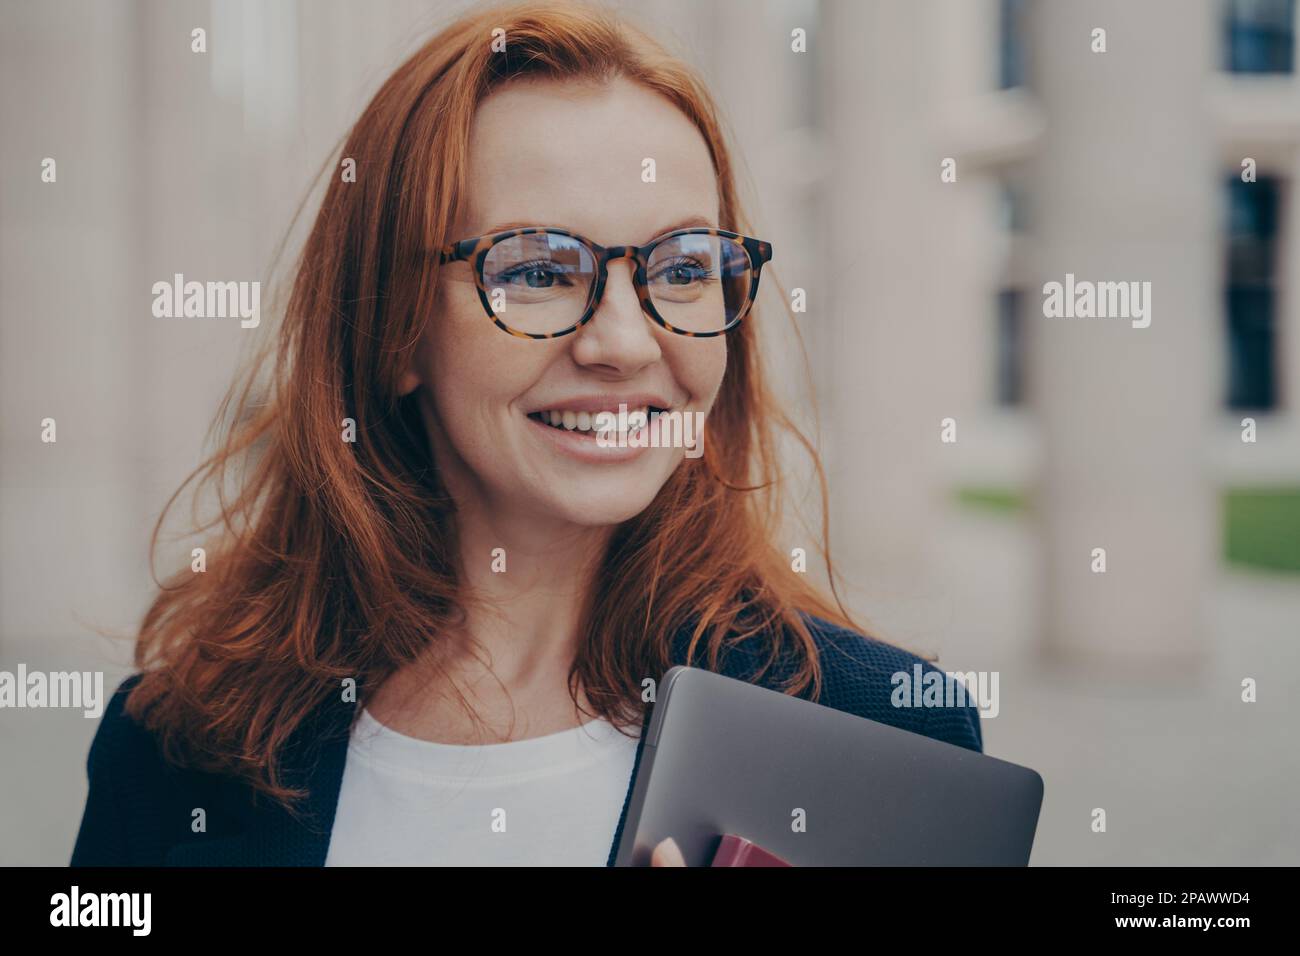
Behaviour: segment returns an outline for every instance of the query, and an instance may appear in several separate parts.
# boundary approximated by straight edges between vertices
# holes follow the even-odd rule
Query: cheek
[[[423,379],[443,432],[465,459],[481,464],[516,440],[513,434],[523,417],[514,402],[542,376],[553,353],[542,343],[513,338],[496,327],[484,313],[472,286],[449,285],[447,306],[440,310],[421,340]]]
[[[449,283],[445,294],[439,296],[439,307],[423,333],[417,356],[421,379],[431,398],[439,420],[446,433],[459,439],[474,436],[487,426],[493,408],[499,408],[512,397],[507,393],[511,382],[521,371],[509,369],[510,343],[499,343],[494,339],[506,337],[484,316],[471,288],[462,288],[460,283]]]
[[[721,336],[710,339],[692,339],[684,338],[673,344],[675,375],[679,385],[690,393],[692,403],[703,409],[711,406],[721,385],[726,370],[727,358],[726,336]]]
[[[519,384],[525,380],[529,370],[515,367],[485,343],[462,339],[452,344],[443,343],[433,361],[430,390],[438,417],[447,433],[458,442],[477,444],[481,441],[493,441],[501,423],[512,413],[509,404],[522,389]],[[487,331],[501,335],[490,325]]]

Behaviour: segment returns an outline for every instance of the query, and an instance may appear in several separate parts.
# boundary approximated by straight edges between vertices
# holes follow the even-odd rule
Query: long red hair
[[[474,10],[432,38],[383,84],[348,135],[340,156],[356,160],[355,183],[333,176],[298,262],[279,336],[228,395],[222,413],[234,412],[219,448],[173,496],[155,529],[153,547],[170,506],[192,481],[217,489],[221,514],[198,531],[209,531],[206,573],[184,570],[162,586],[143,622],[134,657],[143,677],[128,701],[127,711],[155,732],[169,760],[239,777],[290,807],[304,793],[286,786],[279,767],[289,737],[349,677],[366,693],[414,659],[462,619],[465,598],[457,582],[454,509],[438,480],[414,396],[398,397],[398,384],[432,308],[439,269],[428,253],[444,245],[465,189],[469,135],[477,104],[498,85],[520,76],[598,82],[620,74],[668,98],[698,127],[713,156],[723,228],[752,235],[737,200],[732,165],[712,100],[699,79],[651,38],[604,10],[579,4],[528,3]],[[766,658],[795,662],[786,693],[821,690],[816,647],[799,611],[854,627],[840,603],[821,594],[774,545],[784,506],[775,446],[777,428],[791,432],[810,455],[823,492],[819,549],[830,569],[823,473],[815,452],[767,390],[760,360],[756,311],[729,335],[727,369],[709,420],[710,438],[702,460],[682,462],[646,511],[616,529],[586,607],[581,649],[571,669],[571,693],[580,685],[596,714],[623,726],[640,724],[642,680],[668,668],[673,637],[685,628],[713,666],[726,646],[757,639]],[[345,417],[358,423],[355,443],[339,440]],[[495,28],[505,30],[505,52],[492,52]],[[236,493],[224,494],[236,470]]]

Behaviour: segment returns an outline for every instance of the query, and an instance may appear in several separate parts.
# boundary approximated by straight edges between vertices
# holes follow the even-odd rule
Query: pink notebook
[[[711,867],[788,867],[792,865],[748,840],[733,834],[728,834],[723,837],[711,863]]]

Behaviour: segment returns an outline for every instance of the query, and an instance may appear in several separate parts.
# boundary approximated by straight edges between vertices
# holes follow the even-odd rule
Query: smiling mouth
[[[616,435],[619,424],[617,411],[599,412],[576,411],[557,409],[530,413],[526,416],[535,422],[557,429],[595,438],[602,423],[602,416],[612,416],[612,427]],[[652,405],[627,410],[627,422],[629,431],[633,433],[646,426],[653,417],[663,413],[668,410]]]

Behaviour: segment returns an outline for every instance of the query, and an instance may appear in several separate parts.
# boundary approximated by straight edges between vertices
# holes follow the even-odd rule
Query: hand
[[[672,838],[666,838],[653,849],[651,860],[651,866],[670,866],[683,867],[687,866],[679,847]]]

